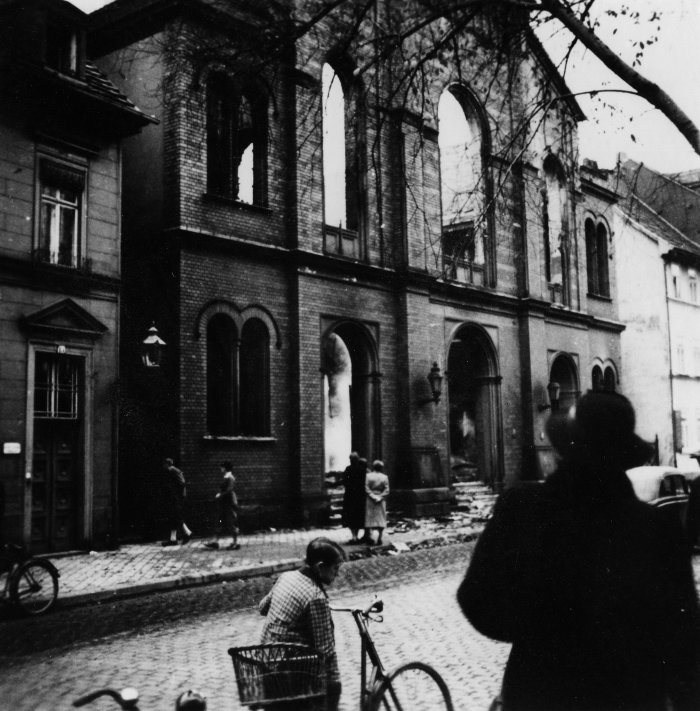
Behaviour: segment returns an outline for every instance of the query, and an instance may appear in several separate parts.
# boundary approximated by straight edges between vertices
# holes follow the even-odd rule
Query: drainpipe
[[[665,259],[663,261],[664,277],[665,299],[667,318],[667,324],[668,334],[667,341],[669,361],[669,380],[671,411],[671,422],[674,423],[674,417],[675,407],[674,403],[673,380],[672,352],[671,343],[671,325],[669,300],[668,275],[667,263]],[[674,425],[672,428],[673,440],[673,466],[677,466],[676,457],[676,429]]]

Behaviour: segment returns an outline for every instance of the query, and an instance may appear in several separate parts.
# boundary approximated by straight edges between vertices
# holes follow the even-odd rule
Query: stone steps
[[[470,514],[474,520],[482,522],[490,518],[493,507],[498,497],[488,486],[481,482],[470,482],[454,482],[453,489],[455,493],[455,510],[461,512]]]
[[[452,508],[453,512],[466,515],[475,522],[482,523],[490,518],[493,507],[498,497],[487,485],[479,481],[453,482],[452,488],[455,494],[455,502]],[[342,515],[343,494],[344,490],[342,484],[338,485],[336,480],[329,478],[326,483],[330,501],[330,512],[327,525],[341,525]],[[394,520],[403,516],[401,511],[388,511],[389,518]]]

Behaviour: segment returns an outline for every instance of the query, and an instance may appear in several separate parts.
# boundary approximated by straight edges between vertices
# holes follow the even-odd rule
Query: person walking
[[[360,543],[358,536],[360,529],[364,529],[365,521],[365,482],[367,471],[366,460],[360,458],[358,452],[353,452],[349,455],[350,465],[344,470],[343,479],[344,489],[342,519],[342,524],[350,530],[352,538],[347,545],[355,545]]]
[[[494,639],[513,643],[502,684],[502,708],[506,711],[685,711],[700,709],[700,617],[688,548],[679,522],[636,498],[625,470],[645,463],[653,448],[634,434],[635,414],[631,403],[619,393],[593,391],[582,396],[573,413],[552,415],[546,425],[551,441],[561,457],[556,471],[544,482],[515,485],[501,494],[477,545],[456,597],[464,614],[479,632]]]
[[[232,472],[232,465],[230,461],[225,461],[220,467],[222,478],[220,485],[220,490],[215,497],[218,509],[218,516],[216,540],[205,544],[207,548],[219,549],[221,545],[221,538],[230,536],[232,540],[228,548],[232,550],[240,549],[238,542],[238,513],[239,507],[237,497],[234,489],[235,483],[235,478]]]
[[[327,688],[326,711],[333,711],[337,709],[342,688],[340,679],[334,634],[334,626],[325,587],[333,583],[346,556],[341,546],[328,538],[319,537],[311,540],[307,547],[304,566],[299,570],[282,573],[270,591],[259,603],[259,612],[266,617],[261,636],[261,644],[278,643],[293,643],[307,645],[321,654],[325,665]],[[303,701],[281,702],[267,707],[271,709],[287,709],[291,711],[303,711],[316,708],[314,701],[304,705]]]
[[[163,463],[163,468],[165,472],[164,497],[169,510],[170,526],[170,538],[162,542],[162,546],[172,546],[178,544],[178,533],[182,534],[182,544],[187,543],[191,538],[192,532],[184,521],[184,506],[186,495],[186,484],[183,472],[175,466],[172,458],[166,458]]]
[[[384,463],[380,460],[374,460],[372,470],[366,475],[365,488],[366,497],[365,508],[365,535],[368,540],[369,545],[382,545],[383,530],[386,526],[386,501],[390,490],[388,477],[384,472]],[[369,532],[373,528],[377,533],[377,540],[373,541]]]

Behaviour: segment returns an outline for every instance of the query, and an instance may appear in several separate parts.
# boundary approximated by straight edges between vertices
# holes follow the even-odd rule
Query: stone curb
[[[174,576],[147,583],[123,586],[109,590],[101,590],[62,597],[59,590],[59,604],[61,609],[83,606],[93,604],[103,604],[128,598],[192,587],[273,575],[298,568],[304,562],[300,557],[240,568],[234,568],[213,573]],[[348,560],[353,561],[388,555],[399,555],[417,550],[473,541],[478,538],[480,530],[472,530],[460,533],[446,534],[425,538],[415,542],[399,542],[398,547],[391,543],[358,551],[349,551]]]

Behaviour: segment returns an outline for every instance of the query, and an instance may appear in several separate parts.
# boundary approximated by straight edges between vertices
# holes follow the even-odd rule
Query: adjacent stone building
[[[615,209],[615,227],[616,263],[620,287],[619,298],[620,316],[628,326],[622,336],[622,353],[626,387],[634,394],[640,431],[648,440],[658,439],[660,463],[697,470],[697,463],[689,455],[700,451],[700,297],[698,286],[700,267],[700,235],[696,216],[700,211],[700,193],[671,176],[666,176],[625,157],[621,157],[616,170],[609,172],[622,199]],[[683,175],[693,186],[691,173]]]
[[[2,492],[0,535],[4,541],[24,542],[34,552],[57,551],[112,544],[116,539],[117,471],[117,392],[119,347],[121,139],[152,122],[87,60],[85,50],[86,15],[65,1],[26,0],[0,3],[0,284],[0,331],[2,335],[2,360],[0,364],[0,485]]]
[[[197,533],[212,526],[219,462],[233,461],[245,526],[323,520],[326,473],[343,469],[350,451],[385,460],[395,503],[417,513],[444,511],[454,478],[477,478],[497,490],[522,478],[541,478],[554,462],[543,428],[551,406],[567,407],[591,386],[620,386],[620,336],[611,230],[604,213],[616,198],[613,191],[582,183],[577,166],[577,122],[585,118],[542,48],[516,14],[484,11],[457,33],[445,17],[429,23],[399,50],[395,44],[415,8],[409,3],[377,2],[365,16],[350,2],[310,24],[313,3],[120,0],[91,15],[90,52],[113,81],[159,122],[124,142],[124,182],[120,499],[124,528],[139,536],[158,518],[159,491],[153,483],[162,456],[172,456],[187,474],[190,517]],[[165,343],[160,367],[143,369],[137,349],[153,322]]]

